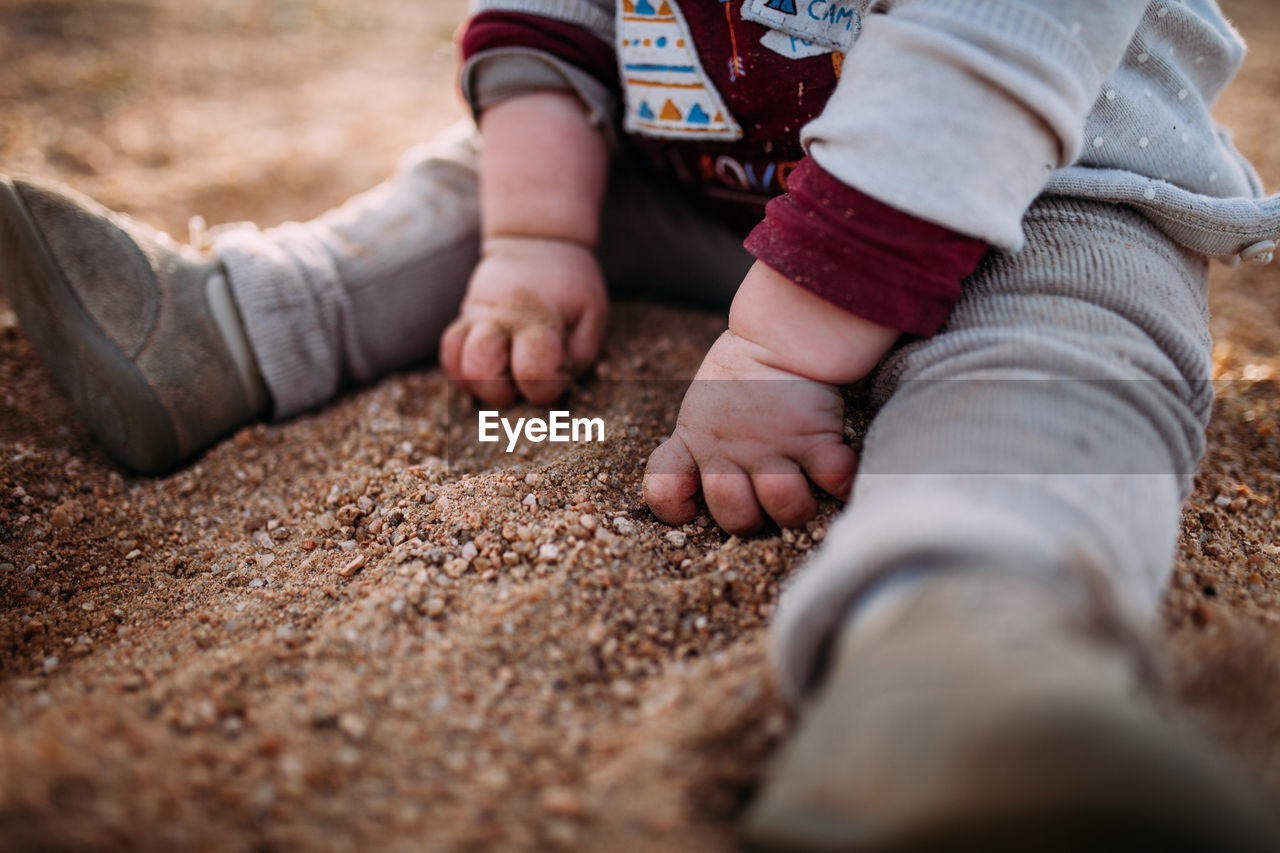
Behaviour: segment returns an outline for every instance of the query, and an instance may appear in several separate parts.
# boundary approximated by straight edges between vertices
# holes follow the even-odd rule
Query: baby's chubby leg
[[[1154,620],[1171,565],[1182,503],[1200,455],[1212,396],[1204,260],[1180,249],[1134,212],[1104,205],[1049,199],[1032,208],[1025,221],[1028,245],[1015,256],[990,256],[972,277],[944,332],[896,350],[879,370],[879,391],[887,398],[868,432],[850,504],[830,528],[819,552],[784,593],[773,626],[773,652],[784,693],[802,704],[801,723],[752,812],[749,828],[757,841],[790,849],[890,846],[894,849],[1006,849],[1054,838],[1070,849],[1117,845],[1124,839],[1170,839],[1176,849],[1198,849],[1207,839],[1234,849],[1272,849],[1249,797],[1192,738],[1171,727],[1144,702],[1144,632]]]
[[[1212,395],[1205,261],[1180,249],[1134,213],[1104,205],[1052,200],[1033,208],[1024,221],[1029,243],[1015,256],[991,256],[970,280],[943,333],[896,350],[879,370],[877,388],[884,402],[867,435],[850,505],[832,527],[825,545],[782,602],[776,633],[786,680],[796,689],[808,677],[816,648],[862,594],[900,564],[921,556],[1012,560],[1047,571],[1082,570],[1104,579],[1127,611],[1147,620],[1154,616],[1170,570],[1182,502],[1201,454]]]

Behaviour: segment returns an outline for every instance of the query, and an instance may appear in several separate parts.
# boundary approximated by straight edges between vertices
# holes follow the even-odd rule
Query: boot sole
[[[947,808],[935,803],[908,820],[901,816],[886,825],[877,813],[834,815],[827,804],[812,809],[804,802],[772,800],[767,792],[748,812],[743,840],[752,851],[898,853],[1068,853],[1091,851],[1161,850],[1165,853],[1204,853],[1221,850],[1254,853],[1277,850],[1277,828],[1239,780],[1229,777],[1198,743],[1126,724],[1112,726],[1104,719],[1064,712],[1059,721],[1047,721],[1028,732],[998,760],[997,780],[1008,793],[1008,801],[968,802]],[[973,787],[984,787],[984,766],[974,766]]]
[[[11,179],[0,176],[0,281],[33,348],[79,409],[92,433],[113,458],[131,470],[145,474],[156,474],[171,470],[178,459],[177,435],[159,398],[133,360],[108,338],[86,309],[56,263],[52,253]]]

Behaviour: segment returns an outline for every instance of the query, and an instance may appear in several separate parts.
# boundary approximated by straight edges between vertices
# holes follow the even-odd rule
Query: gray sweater
[[[1209,115],[1210,107],[1244,59],[1244,43],[1211,0],[835,0],[855,13],[861,24],[848,29],[842,75],[823,112],[800,131],[805,150],[831,175],[879,201],[1012,252],[1022,246],[1022,217],[1036,196],[1047,194],[1126,204],[1139,209],[1171,237],[1195,252],[1225,260],[1269,261],[1280,234],[1280,196],[1264,197],[1259,177]],[[576,24],[612,44],[616,11],[613,0],[474,0],[473,11],[504,10],[540,15]],[[476,109],[518,89],[500,67],[518,58],[528,66],[529,52],[516,49],[474,56],[463,72],[463,89]],[[534,57],[557,71],[600,116],[614,114],[605,88],[550,57]]]

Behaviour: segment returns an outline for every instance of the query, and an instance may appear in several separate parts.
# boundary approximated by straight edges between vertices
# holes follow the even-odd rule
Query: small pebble
[[[676,530],[672,530],[667,532],[665,537],[668,543],[672,546],[678,548],[684,547],[687,541],[686,536],[682,531]]]
[[[619,679],[612,682],[610,686],[610,690],[615,697],[623,701],[631,701],[636,697],[637,693],[636,688],[632,682],[623,679]]]
[[[629,535],[635,532],[635,525],[630,519],[624,516],[620,516],[614,519],[613,524],[614,530],[621,535]]]
[[[553,562],[558,559],[560,552],[559,546],[554,543],[543,543],[538,550],[538,559],[542,562]]]
[[[71,527],[84,519],[86,514],[82,504],[72,498],[61,503],[50,512],[49,518],[54,525],[60,527]]]
[[[369,727],[367,722],[360,716],[351,712],[347,712],[340,715],[337,722],[339,730],[355,741],[362,740],[367,736]]]
[[[360,570],[365,565],[366,559],[364,555],[358,555],[338,570],[338,574],[344,577],[350,577]]]
[[[552,818],[543,825],[543,834],[549,843],[559,848],[573,848],[579,846],[579,837],[577,828],[571,823],[561,818]]]
[[[549,814],[570,818],[578,818],[582,816],[585,809],[581,799],[573,790],[559,786],[552,786],[543,790],[539,798],[542,808]]]

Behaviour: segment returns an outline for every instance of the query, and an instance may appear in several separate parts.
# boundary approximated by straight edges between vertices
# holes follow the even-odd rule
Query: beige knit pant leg
[[[455,317],[479,251],[479,217],[474,130],[468,123],[454,126],[431,142],[408,151],[392,178],[310,222],[285,224],[263,231],[250,226],[229,230],[214,241],[214,252],[223,262],[261,373],[274,402],[273,416],[288,417],[331,399],[345,382],[363,382],[434,356],[442,330]]]
[[[286,224],[263,231],[249,225],[225,231],[214,241],[214,251],[223,262],[261,372],[274,403],[273,415],[282,419],[327,401],[347,382],[368,382],[390,371],[434,358],[442,331],[455,316],[478,257],[480,226],[475,129],[468,121],[407,153],[392,178],[310,222]],[[604,210],[600,260],[614,294],[692,300],[725,308],[751,261],[739,236],[692,207],[676,188],[657,179],[626,155],[616,161]]]
[[[902,567],[954,563],[1079,576],[1081,571],[1107,585],[1123,611],[1137,620],[1153,619],[1170,572],[1183,501],[1202,450],[1211,401],[1206,262],[1178,247],[1133,211],[1105,204],[1043,198],[1025,218],[1026,248],[1014,256],[991,254],[970,280],[946,327],[937,336],[909,344],[893,354],[879,370],[876,391],[883,403],[868,432],[853,497],[812,559],[782,596],[774,627],[774,649],[785,689],[794,698],[812,681],[825,642],[873,588]]]

